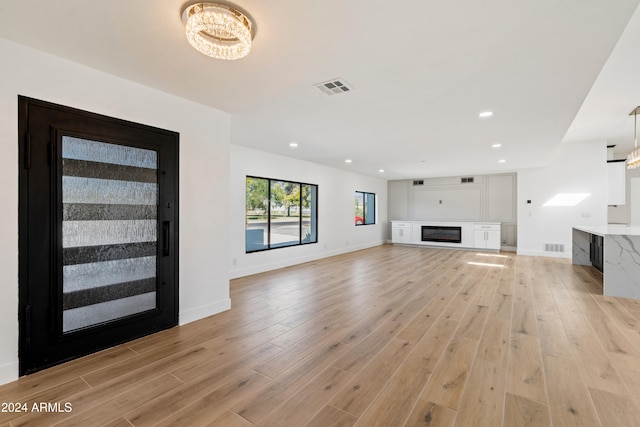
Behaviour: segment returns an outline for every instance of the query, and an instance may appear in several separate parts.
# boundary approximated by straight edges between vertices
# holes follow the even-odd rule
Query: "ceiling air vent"
[[[462,177],[461,179],[461,183],[473,183],[474,181],[474,177]]]
[[[324,82],[313,85],[324,93],[328,95],[333,95],[348,92],[354,89],[343,79],[337,78]]]
[[[423,185],[424,185],[424,180],[414,180],[413,183],[414,186]]]

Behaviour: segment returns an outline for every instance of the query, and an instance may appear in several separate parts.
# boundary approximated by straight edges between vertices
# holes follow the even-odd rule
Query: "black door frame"
[[[178,325],[179,292],[178,279],[179,232],[178,175],[179,134],[174,132],[29,98],[18,96],[19,120],[19,374],[24,375],[155,332]],[[156,309],[104,324],[62,334],[61,322],[62,298],[62,272],[57,263],[63,247],[60,239],[62,219],[58,198],[62,190],[58,178],[61,155],[58,145],[63,134],[153,150],[158,152],[158,178],[159,192],[157,219],[157,272]],[[44,190],[46,195],[33,194],[37,189]],[[45,266],[37,261],[46,257]]]

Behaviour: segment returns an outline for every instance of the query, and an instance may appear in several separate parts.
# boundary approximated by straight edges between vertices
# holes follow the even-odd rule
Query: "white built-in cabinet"
[[[412,227],[412,223],[392,222],[392,243],[410,244],[412,241],[411,233]]]
[[[500,224],[485,224],[476,223],[474,226],[474,247],[480,249],[484,249],[499,250],[501,245],[501,228]]]
[[[517,246],[517,173],[500,174],[423,178],[396,180],[388,181],[388,217],[399,222],[413,222],[426,224],[430,222],[454,222],[467,223],[470,228],[463,237],[463,242],[451,246],[475,248],[473,224],[482,222],[501,223],[500,247],[504,249],[515,250]],[[413,228],[412,243],[420,244],[420,234]]]
[[[501,222],[448,222],[418,221],[408,220],[406,221],[392,221],[392,243],[397,244],[446,247],[455,248],[477,249],[494,250],[499,251],[501,248]],[[453,242],[444,242],[422,241],[422,226],[435,226],[440,226],[459,227],[461,231],[461,240],[459,243]]]
[[[607,162],[608,172],[608,205],[625,205],[626,201],[626,162]]]

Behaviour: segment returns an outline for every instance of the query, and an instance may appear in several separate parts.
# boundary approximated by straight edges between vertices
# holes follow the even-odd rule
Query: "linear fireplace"
[[[457,226],[421,226],[422,232],[421,240],[424,242],[440,242],[457,243],[461,243],[461,227]]]

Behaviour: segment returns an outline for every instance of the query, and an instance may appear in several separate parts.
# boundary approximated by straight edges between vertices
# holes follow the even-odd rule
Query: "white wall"
[[[518,170],[518,204],[518,254],[529,255],[571,257],[572,225],[602,225],[607,223],[607,184],[606,141],[593,141],[595,142],[562,143],[547,167]],[[558,193],[590,193],[588,197],[576,206],[542,206]],[[544,243],[564,244],[565,252],[557,253],[544,251]],[[526,203],[531,199],[531,204]]]
[[[4,201],[0,213],[0,265],[0,384],[17,378],[18,370],[18,165],[17,96],[22,95],[179,132],[180,142],[180,323],[185,323],[229,308],[227,233],[228,213],[230,116],[226,113],[133,83],[26,47],[0,38],[1,77],[0,84],[0,178],[0,200]]]
[[[272,154],[236,145],[231,145],[231,177],[229,237],[230,244],[228,260],[231,270],[231,277],[239,277],[382,244],[386,241],[387,215],[387,180],[357,174],[291,158]],[[277,249],[261,252],[245,254],[245,188],[247,175],[276,179],[288,180],[318,185],[318,243]],[[354,196],[356,190],[375,193],[377,197],[377,221],[376,225],[354,226]]]

